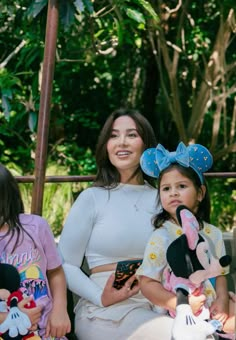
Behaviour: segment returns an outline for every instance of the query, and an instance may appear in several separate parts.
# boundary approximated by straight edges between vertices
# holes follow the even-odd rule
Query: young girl
[[[176,152],[168,152],[163,146],[159,144],[156,149],[150,149],[145,151],[141,158],[141,166],[144,172],[149,175],[158,178],[158,189],[160,201],[163,209],[153,220],[155,229],[146,247],[143,263],[136,273],[139,275],[142,294],[163,312],[171,311],[175,311],[176,305],[176,295],[168,291],[164,288],[164,271],[169,270],[166,258],[166,251],[168,247],[182,232],[181,228],[176,217],[176,208],[181,205],[185,205],[194,213],[197,218],[201,228],[200,233],[210,238],[215,246],[216,255],[221,258],[225,253],[224,244],[222,234],[219,229],[209,223],[210,217],[210,203],[209,196],[203,174],[206,171],[212,166],[212,157],[209,151],[201,145],[197,144],[191,145],[187,147],[181,142],[178,146]],[[229,313],[229,296],[227,290],[227,284],[225,276],[217,276],[213,285],[208,279],[205,283],[205,288],[204,293],[199,296],[189,295],[189,303],[195,315],[207,301],[210,310],[211,317],[220,321],[226,326]],[[216,297],[212,301],[212,296]]]
[[[21,308],[29,317],[34,330],[37,329],[39,336],[43,339],[61,338],[70,331],[70,321],[67,313],[66,290],[66,283],[64,273],[61,264],[61,260],[58,254],[52,233],[48,224],[42,217],[35,215],[23,213],[24,209],[22,200],[17,183],[10,171],[0,164],[0,262],[10,264],[15,266],[20,274],[22,293],[27,296],[33,296],[37,306],[32,309]],[[2,324],[7,317],[7,313],[0,313],[0,323]]]

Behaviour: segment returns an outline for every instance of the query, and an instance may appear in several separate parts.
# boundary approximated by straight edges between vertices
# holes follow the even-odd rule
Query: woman
[[[139,163],[141,154],[145,149],[155,145],[155,137],[152,128],[146,119],[137,111],[120,109],[114,112],[107,120],[102,130],[97,144],[96,157],[98,172],[93,187],[84,190],[79,196],[72,207],[65,224],[59,244],[59,248],[64,260],[64,268],[69,289],[81,297],[79,302],[75,309],[75,333],[80,340],[101,339],[138,339],[138,328],[141,327],[146,339],[170,340],[171,318],[164,316],[159,318],[152,309],[152,305],[140,292],[140,288],[133,274],[120,290],[113,287],[117,262],[130,259],[139,259],[143,257],[145,245],[153,229],[151,222],[152,215],[157,213],[156,202],[156,190],[151,184],[151,178],[142,172]],[[84,256],[86,257],[91,273],[89,278],[80,269]],[[136,336],[131,335],[136,331]]]

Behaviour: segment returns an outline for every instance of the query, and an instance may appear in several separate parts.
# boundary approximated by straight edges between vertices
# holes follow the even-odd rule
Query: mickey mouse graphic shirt
[[[10,264],[17,268],[21,278],[20,289],[25,296],[33,295],[36,304],[43,307],[41,319],[38,325],[39,327],[39,335],[43,337],[47,323],[47,319],[52,307],[52,298],[47,277],[47,270],[51,270],[57,268],[62,264],[61,259],[58,253],[52,232],[46,220],[40,216],[29,214],[20,214],[20,221],[25,231],[21,231],[17,247],[13,251],[17,236],[16,230],[11,240],[12,233],[5,236],[6,232],[0,232],[0,262]]]

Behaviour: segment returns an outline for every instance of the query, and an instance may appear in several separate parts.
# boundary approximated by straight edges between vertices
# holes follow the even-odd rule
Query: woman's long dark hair
[[[172,164],[166,169],[162,171],[158,179],[158,184],[157,182],[158,190],[158,202],[160,205],[160,183],[162,178],[165,173],[173,169],[177,169],[182,175],[186,177],[192,182],[194,186],[197,191],[201,190],[201,186],[202,184],[199,177],[195,171],[190,167],[186,167],[182,166],[177,163],[173,163],[175,164]],[[199,201],[198,212],[194,213],[197,219],[201,226],[202,228],[203,224],[203,221],[210,223],[210,211],[211,207],[210,202],[210,197],[206,182],[204,181],[203,185],[206,187],[206,192],[204,197],[202,201],[200,203]],[[153,224],[155,228],[156,229],[160,228],[163,224],[166,221],[171,219],[171,218],[168,212],[163,209],[162,211],[153,218]]]
[[[122,108],[115,111],[109,116],[104,125],[99,136],[96,151],[97,174],[95,179],[94,186],[105,187],[113,187],[117,186],[120,181],[120,175],[118,171],[111,163],[108,156],[107,149],[107,143],[111,135],[113,124],[116,119],[123,116],[127,116],[133,119],[136,125],[139,134],[144,144],[144,149],[150,148],[156,146],[156,140],[154,132],[150,124],[146,118],[141,114],[137,111],[132,109],[124,109]],[[152,185],[155,185],[155,181],[150,177],[142,173],[144,179]],[[141,167],[139,167],[132,176],[134,176],[142,172]]]
[[[9,170],[4,166],[0,163],[0,231],[7,223],[8,227],[8,231],[5,235],[0,237],[0,240],[7,236],[7,235],[11,235],[9,240],[7,244],[9,244],[16,232],[16,240],[13,249],[13,251],[22,239],[20,241],[21,231],[23,230],[28,234],[24,229],[20,221],[19,216],[22,213],[24,213],[24,207],[19,187],[17,182]]]

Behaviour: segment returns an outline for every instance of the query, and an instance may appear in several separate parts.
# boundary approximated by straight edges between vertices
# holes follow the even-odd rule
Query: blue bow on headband
[[[207,171],[212,167],[213,161],[212,156],[208,149],[203,146],[199,144],[193,144],[186,147],[184,143],[180,142],[175,152],[170,152],[164,148],[161,144],[158,144],[156,148],[151,148],[144,151],[141,157],[140,162],[142,170],[148,175],[152,177],[158,178],[161,171],[166,170],[172,163],[177,163],[185,167],[190,167],[196,172],[200,179],[203,184],[203,173]]]

